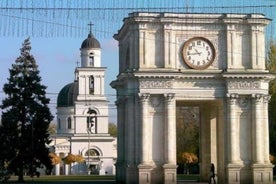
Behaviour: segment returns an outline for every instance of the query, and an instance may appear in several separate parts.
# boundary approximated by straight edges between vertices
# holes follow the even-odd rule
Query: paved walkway
[[[209,184],[206,182],[200,182],[192,181],[194,182],[188,181],[177,181],[177,184]]]
[[[38,181],[32,180],[34,181],[27,181],[23,183],[19,183],[14,181],[7,182],[9,183],[16,184],[29,184],[27,183],[34,184],[38,183],[41,184],[120,184],[110,180],[93,181]],[[178,181],[177,184],[207,184],[209,183],[200,182],[182,181]]]

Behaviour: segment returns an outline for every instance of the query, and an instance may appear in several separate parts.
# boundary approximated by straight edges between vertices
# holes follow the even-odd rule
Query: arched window
[[[94,94],[94,76],[90,76],[89,79],[89,92],[90,94]]]
[[[70,129],[72,128],[72,124],[70,116],[67,120],[67,128]]]
[[[87,114],[88,114],[87,119],[87,132],[90,133],[94,134],[97,133],[97,115],[96,111],[90,108],[89,107]]]
[[[100,156],[99,152],[95,149],[88,149],[90,150],[86,151],[85,156]]]
[[[61,121],[59,117],[58,119],[58,123],[57,127],[58,125],[58,129],[61,129]]]
[[[94,54],[92,51],[89,55],[89,64],[92,68],[94,65]]]

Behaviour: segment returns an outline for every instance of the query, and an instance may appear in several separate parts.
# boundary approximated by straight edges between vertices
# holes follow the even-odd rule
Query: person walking
[[[210,177],[209,184],[213,183],[212,182],[212,178],[214,183],[215,184],[216,184],[215,175],[215,167],[213,163],[211,165],[210,173]]]

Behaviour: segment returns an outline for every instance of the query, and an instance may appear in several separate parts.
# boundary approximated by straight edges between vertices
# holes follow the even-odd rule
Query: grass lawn
[[[46,175],[44,176],[40,176],[39,178],[35,177],[31,178],[32,177],[26,176],[24,177],[25,183],[60,183],[62,180],[62,183],[72,182],[77,183],[82,183],[90,181],[115,181],[115,176],[108,176],[90,175],[70,175],[64,176],[66,175],[56,176],[50,176]],[[17,183],[18,176],[12,176],[8,182],[9,183]]]
[[[32,183],[37,184],[35,183],[52,184],[78,184],[78,183],[82,184],[86,183],[97,184],[115,184],[115,176],[111,176],[87,175],[68,175],[66,176],[63,175],[59,176],[41,176],[38,178],[36,177],[32,178],[28,176],[24,177],[25,183]],[[199,180],[199,175],[192,175],[194,174],[188,175],[181,175],[177,174],[177,180],[180,181],[189,181],[198,182]],[[12,176],[8,182],[6,183],[15,183],[19,184],[17,181],[18,178],[16,176]],[[276,179],[274,175],[274,182],[275,180]]]
[[[36,177],[30,178],[32,177],[26,176],[24,177],[25,183],[45,183],[43,184],[49,183],[53,183],[51,184],[58,183],[96,183],[100,183],[100,181],[104,182],[104,183],[108,182],[109,183],[115,183],[115,176],[111,176],[107,175],[108,176],[90,175],[70,175],[64,176],[66,175],[54,176],[55,175],[47,176],[43,175],[38,178]],[[199,181],[199,175],[194,175],[190,174],[192,175],[177,175],[177,179],[179,180],[192,181]],[[12,176],[8,182],[9,183],[18,183],[17,180],[18,179],[17,176]]]
[[[195,174],[185,175],[187,174],[178,174],[177,176],[177,180],[193,181],[199,181],[200,177],[199,175]]]

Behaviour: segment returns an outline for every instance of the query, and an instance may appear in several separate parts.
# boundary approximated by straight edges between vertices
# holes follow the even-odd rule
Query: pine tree
[[[269,89],[269,93],[271,96],[271,98],[269,102],[269,119],[270,137],[270,153],[274,155],[276,155],[276,79],[274,78],[271,82],[270,80]],[[270,73],[276,73],[276,46],[275,42],[271,41],[268,53],[267,62],[267,68],[269,69]]]
[[[3,90],[7,97],[3,100],[1,108],[2,108],[2,124],[0,127],[0,160],[2,165],[6,164],[9,171],[18,175],[18,181],[24,181],[23,175],[24,171],[31,175],[35,173],[36,168],[41,167],[43,164],[47,169],[51,169],[51,161],[49,157],[49,151],[47,146],[50,142],[49,134],[47,130],[53,117],[48,107],[50,100],[46,96],[46,87],[41,84],[41,78],[39,75],[38,67],[34,58],[30,53],[31,47],[29,38],[27,38],[22,45],[20,56],[16,60],[9,71],[10,75],[6,84],[4,84]]]

